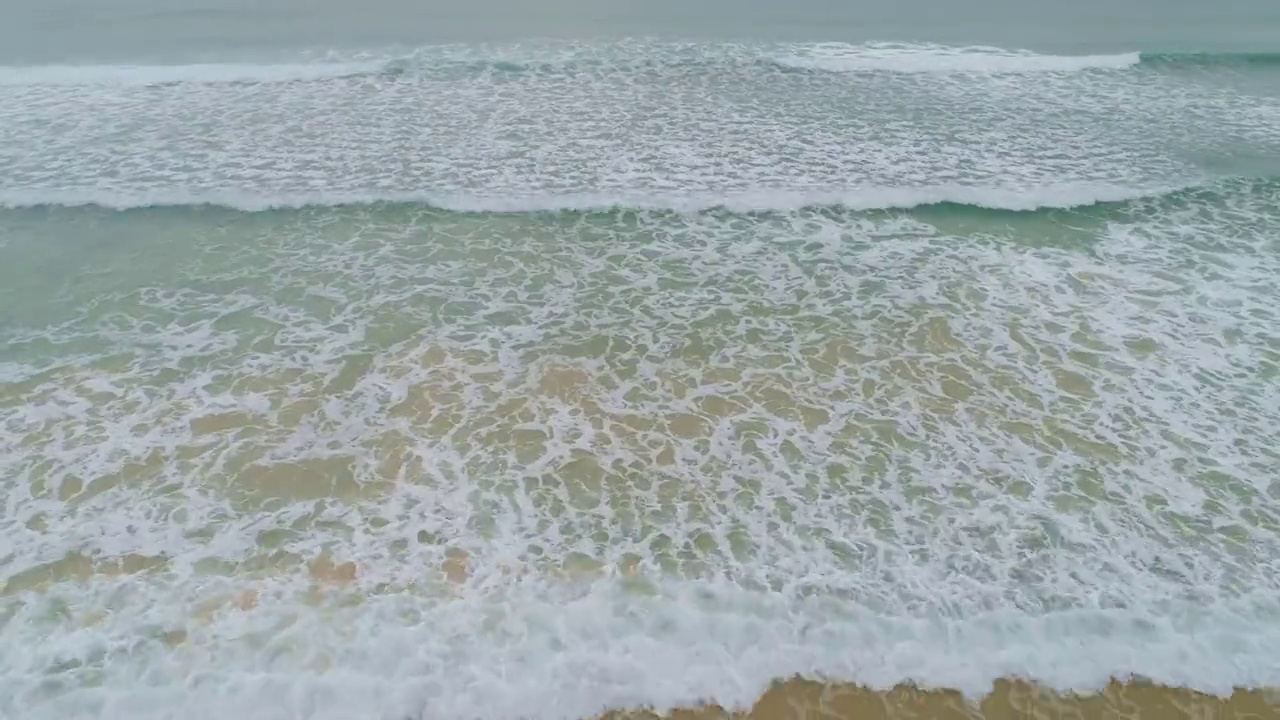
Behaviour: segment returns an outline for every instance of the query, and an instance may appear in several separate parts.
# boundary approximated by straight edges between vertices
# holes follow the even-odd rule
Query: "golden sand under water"
[[[775,683],[749,710],[733,712],[714,706],[678,710],[662,715],[643,710],[610,711],[598,720],[723,720],[837,720],[1065,720],[1261,720],[1280,719],[1280,691],[1238,689],[1229,697],[1219,697],[1181,688],[1163,686],[1139,680],[1113,681],[1099,693],[1084,695],[1054,692],[1024,680],[1002,679],[981,700],[969,700],[956,690],[919,688],[903,684],[888,690],[873,690],[850,684],[822,683],[798,678]]]

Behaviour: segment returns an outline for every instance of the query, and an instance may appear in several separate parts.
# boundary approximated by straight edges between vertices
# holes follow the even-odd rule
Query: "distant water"
[[[1058,690],[1090,690],[1132,675],[1212,693],[1280,684],[1280,31],[1272,3],[1170,4],[1158,29],[1134,2],[1031,12],[1024,6],[852,12],[844,5],[553,7],[523,27],[529,8],[300,7],[223,2],[216,6],[18,6],[0,34],[0,718],[112,718],[585,718],[608,708],[751,704],[776,679],[799,675],[880,688],[911,681],[982,696],[997,678],[1024,677]]]

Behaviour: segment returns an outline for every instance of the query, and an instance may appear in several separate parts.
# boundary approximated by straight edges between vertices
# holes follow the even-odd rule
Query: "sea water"
[[[1266,3],[1013,7],[699,6],[393,7],[389,4],[252,5],[225,1],[200,5],[19,5],[0,36],[0,716],[10,718],[584,718],[608,708],[750,703],[775,679],[797,675],[883,687],[906,681],[982,694],[1001,676],[1083,691],[1129,675],[1210,692],[1280,684],[1280,53],[1277,9]]]

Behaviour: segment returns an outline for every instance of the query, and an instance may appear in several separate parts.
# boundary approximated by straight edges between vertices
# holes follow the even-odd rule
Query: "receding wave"
[[[1074,55],[1043,54],[1025,50],[978,46],[951,46],[923,43],[795,43],[779,45],[753,45],[632,41],[602,45],[580,44],[553,44],[535,47],[482,47],[431,46],[395,55],[358,55],[350,57],[273,63],[207,63],[172,65],[37,65],[0,67],[0,86],[155,85],[177,83],[275,83],[357,78],[401,79],[467,72],[491,74],[635,69],[672,65],[769,65],[782,69],[833,72],[879,72],[939,74],[957,73],[984,74],[1068,73],[1095,70],[1122,70],[1140,65],[1227,66],[1280,64],[1280,53],[1142,53],[1135,51],[1110,54]]]
[[[1076,183],[1046,186],[1027,190],[956,186],[877,188],[824,192],[776,190],[718,194],[554,194],[519,197],[456,193],[324,193],[265,196],[249,191],[222,191],[131,194],[30,191],[0,191],[0,208],[96,207],[118,211],[170,207],[215,207],[244,212],[260,212],[283,209],[390,204],[422,205],[446,212],[503,214],[540,213],[588,213],[624,210],[693,213],[717,211],[740,213],[766,213],[828,208],[855,211],[898,210],[947,205],[992,211],[1015,212],[1076,209],[1156,198],[1180,199],[1188,194],[1258,192],[1280,192],[1280,178],[1233,178],[1177,187],[1130,188],[1118,185]]]

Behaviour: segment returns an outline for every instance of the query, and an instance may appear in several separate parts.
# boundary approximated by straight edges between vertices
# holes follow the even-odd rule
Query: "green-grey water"
[[[1280,52],[1277,10],[1261,3],[870,7],[830,4],[546,6],[236,5],[18,5],[0,36],[0,717],[221,718],[585,717],[611,707],[750,703],[774,679],[798,675],[884,687],[907,680],[980,694],[998,677],[1022,676],[1059,689],[1091,689],[1132,674],[1210,692],[1280,684],[1280,566]]]

